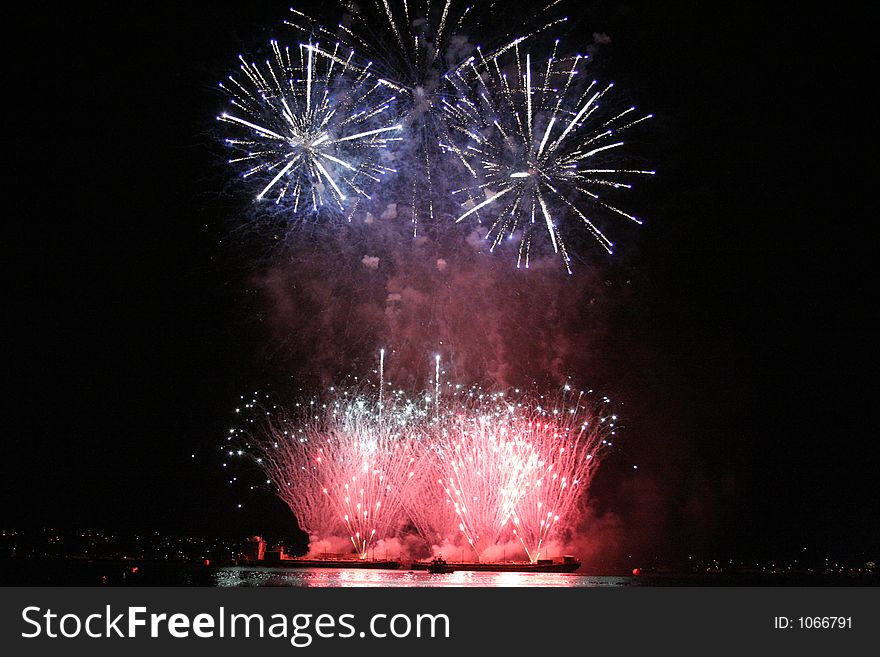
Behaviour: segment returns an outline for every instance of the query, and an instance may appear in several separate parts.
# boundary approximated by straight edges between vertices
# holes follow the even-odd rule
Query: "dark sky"
[[[867,238],[875,196],[868,193],[865,151],[876,126],[865,89],[873,83],[863,15],[730,6],[668,8],[659,3],[598,2],[578,18],[583,39],[602,31],[614,40],[602,53],[605,70],[657,115],[648,147],[659,176],[639,197],[650,223],[628,237],[620,265],[640,283],[614,312],[602,344],[603,382],[625,401],[626,450],[608,462],[595,485],[597,505],[622,519],[626,548],[650,553],[789,554],[803,546],[846,557],[879,551],[874,373],[876,368],[870,280],[877,243]],[[252,267],[226,231],[239,203],[221,194],[226,182],[210,133],[222,101],[214,89],[239,53],[281,33],[288,4],[263,1],[227,8],[212,2],[123,7],[74,5],[8,20],[5,66],[6,238],[8,408],[4,445],[2,526],[68,525],[209,532],[289,532],[287,513],[271,497],[244,497],[249,513],[238,512],[215,455],[238,395],[284,377],[265,357],[266,332],[253,315]]]

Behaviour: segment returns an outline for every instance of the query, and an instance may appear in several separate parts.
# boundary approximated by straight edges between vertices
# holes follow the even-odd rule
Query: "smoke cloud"
[[[528,270],[516,268],[516,255],[502,246],[492,254],[483,229],[440,235],[427,231],[414,232],[410,207],[390,202],[379,211],[355,213],[351,222],[321,233],[321,240],[306,238],[308,245],[295,245],[254,277],[265,310],[271,347],[267,350],[283,369],[325,386],[353,373],[363,375],[376,368],[378,349],[386,348],[386,372],[390,381],[411,391],[423,388],[433,377],[434,354],[440,354],[445,380],[499,387],[560,384],[569,374],[585,375],[594,365],[593,345],[601,338],[605,327],[604,309],[610,301],[609,288],[592,267],[581,267],[575,276],[568,276],[556,256],[533,259]]]

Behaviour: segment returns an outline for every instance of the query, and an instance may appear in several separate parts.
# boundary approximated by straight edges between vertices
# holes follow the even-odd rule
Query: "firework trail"
[[[524,492],[532,470],[537,467],[538,455],[527,440],[518,433],[509,431],[506,424],[493,416],[454,416],[448,419],[444,431],[443,441],[437,451],[438,468],[441,475],[438,482],[453,505],[459,520],[459,528],[478,559],[487,549],[498,541]]]
[[[249,434],[248,447],[280,497],[289,507],[313,541],[345,533],[359,557],[364,559],[376,542],[396,534],[403,519],[403,502],[409,491],[420,450],[418,415],[425,415],[416,405],[397,394],[384,406],[368,394],[333,392],[337,396],[328,404],[314,399],[298,404],[290,416],[276,409]]]
[[[608,445],[615,431],[616,415],[602,415],[600,407],[586,403],[582,392],[570,406],[547,413],[542,409],[518,420],[515,429],[527,438],[538,455],[536,467],[530,470],[527,485],[516,506],[512,519],[512,533],[520,541],[530,561],[534,563],[541,558],[543,548],[560,530],[564,530],[579,502],[583,501],[604,447]]]
[[[410,198],[413,235],[418,232],[420,217],[427,218],[433,225],[439,213],[455,211],[448,203],[449,190],[447,182],[454,172],[447,167],[448,160],[440,145],[448,136],[447,115],[443,109],[444,100],[453,97],[457,91],[446,82],[447,75],[461,66],[475,50],[468,35],[478,34],[489,39],[485,57],[490,58],[504,53],[518,44],[568,20],[557,13],[562,0],[554,0],[535,9],[533,26],[523,31],[519,21],[514,29],[503,28],[504,16],[509,15],[502,2],[473,3],[450,0],[367,0],[363,3],[341,2],[343,18],[335,31],[328,30],[316,19],[294,8],[286,23],[300,33],[340,42],[364,55],[400,97],[401,123],[407,134],[407,141],[398,143],[395,155],[402,161],[398,167],[401,173],[394,185],[396,195]]]
[[[560,530],[570,528],[578,501],[584,499],[594,470],[613,430],[615,417],[602,414],[609,400],[595,405],[590,394],[582,392],[572,399],[567,385],[565,394],[548,398],[514,394],[478,394],[472,390],[452,401],[447,408],[431,455],[440,474],[438,481],[459,519],[459,529],[478,558],[510,533],[517,538],[532,563],[540,558],[542,547]]]
[[[313,458],[314,444],[311,440],[320,417],[316,410],[317,400],[297,404],[288,412],[275,405],[267,406],[255,396],[235,411],[243,415],[243,427],[231,429],[227,442],[238,440],[254,459],[267,478],[265,483],[272,486],[280,499],[290,508],[300,527],[314,541],[338,533],[338,522],[328,498],[323,492],[323,487]],[[245,455],[243,450],[227,451],[229,457]]]
[[[372,74],[369,65],[357,65],[353,51],[337,46],[325,51],[317,44],[301,44],[295,48],[281,47],[275,40],[270,42],[272,57],[260,65],[239,56],[241,76],[231,76],[219,86],[229,97],[230,108],[217,119],[228,126],[231,136],[224,141],[234,154],[228,162],[243,169],[242,178],[254,181],[257,201],[270,201],[297,220],[324,211],[351,216],[360,200],[370,198],[370,189],[393,169],[383,164],[381,153],[394,140],[400,138],[393,110],[395,97],[386,83]]]
[[[638,114],[635,107],[607,111],[613,86],[583,79],[588,56],[559,57],[557,40],[547,61],[540,61],[516,45],[504,56],[484,57],[481,52],[447,78],[458,93],[457,101],[444,103],[454,137],[446,145],[468,172],[468,183],[453,192],[462,204],[457,223],[471,218],[488,222],[487,235],[493,250],[507,240],[518,241],[517,266],[529,267],[533,244],[547,240],[571,274],[571,257],[566,239],[577,229],[586,231],[610,254],[614,246],[595,222],[595,214],[612,214],[640,224],[641,220],[617,207],[605,199],[606,192],[631,188],[633,179],[655,173],[618,164],[624,133],[652,117]]]
[[[403,501],[407,496],[419,451],[418,428],[396,422],[392,412],[391,419],[385,420],[374,410],[366,410],[366,402],[359,401],[342,409],[334,416],[333,427],[315,439],[319,451],[314,457],[317,464],[317,475],[324,484],[322,491],[329,499],[348,532],[355,550],[361,558],[366,558],[368,551],[378,540],[385,539],[396,533],[403,518]]]
[[[425,445],[421,457],[415,465],[415,472],[409,494],[404,501],[405,512],[411,525],[428,546],[440,546],[453,542],[460,532],[459,527],[460,522],[453,503],[446,494],[442,486],[438,484],[440,472],[430,446]]]

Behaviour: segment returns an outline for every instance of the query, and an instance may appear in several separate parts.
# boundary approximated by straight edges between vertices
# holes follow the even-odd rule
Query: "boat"
[[[534,562],[516,562],[512,561],[492,562],[454,562],[446,564],[449,569],[442,572],[463,571],[486,572],[529,572],[552,573],[571,573],[580,568],[581,562],[573,556],[565,556],[561,560],[541,559]],[[432,573],[431,567],[437,559],[416,561],[410,565],[410,570],[426,570]]]
[[[441,557],[436,557],[428,563],[427,568],[428,572],[434,574],[441,574],[450,573],[455,571],[455,567],[451,565]]]

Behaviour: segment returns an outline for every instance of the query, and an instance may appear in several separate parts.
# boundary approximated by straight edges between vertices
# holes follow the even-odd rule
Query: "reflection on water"
[[[461,571],[445,574],[433,574],[423,571],[352,569],[301,569],[283,570],[272,568],[242,567],[219,568],[214,574],[212,583],[219,587],[259,586],[322,587],[579,587],[626,586],[631,584],[630,577],[588,576],[557,573],[477,572]]]

